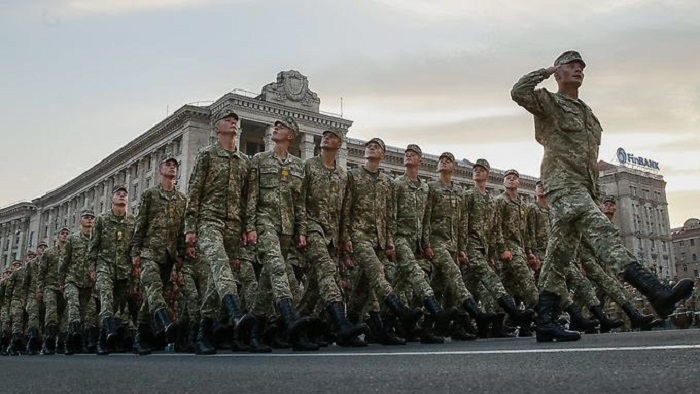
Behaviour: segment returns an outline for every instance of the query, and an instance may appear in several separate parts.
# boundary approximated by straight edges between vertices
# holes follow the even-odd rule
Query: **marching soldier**
[[[22,333],[24,318],[24,304],[26,299],[27,289],[25,279],[26,272],[22,267],[22,260],[15,260],[12,264],[13,270],[12,274],[7,280],[6,296],[8,296],[9,304],[9,312],[11,323],[11,327],[12,339],[6,351],[9,355],[19,355],[22,348]]]
[[[70,231],[66,226],[59,230],[56,240],[55,246],[47,250],[41,257],[37,287],[38,293],[37,297],[43,300],[45,308],[44,326],[44,341],[41,352],[42,355],[53,355],[56,350],[57,336],[59,332],[59,325],[64,318],[65,302],[61,289],[59,275],[59,269],[65,250]]]

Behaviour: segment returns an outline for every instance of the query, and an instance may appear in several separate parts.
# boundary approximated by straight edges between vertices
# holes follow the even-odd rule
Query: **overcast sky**
[[[464,159],[488,158],[494,168],[513,168],[537,177],[542,150],[534,140],[532,117],[510,100],[509,90],[522,74],[551,64],[563,50],[578,49],[588,64],[581,98],[593,108],[605,130],[599,158],[612,161],[617,148],[659,161],[667,184],[671,226],[680,226],[688,217],[698,217],[700,132],[700,4],[697,0],[668,2],[620,0],[571,3],[558,0],[501,1],[435,0],[318,0],[314,1],[138,0],[4,0],[0,6],[0,68],[1,82],[0,206],[33,198],[68,181],[147,130],[185,103],[216,99],[236,87],[257,92],[283,70],[297,70],[309,77],[310,88],[319,94],[322,110],[339,112],[342,96],[344,117],[354,120],[349,136],[365,139],[380,135],[390,145],[420,144],[424,150],[436,154],[447,149]],[[553,79],[542,85],[555,90]]]

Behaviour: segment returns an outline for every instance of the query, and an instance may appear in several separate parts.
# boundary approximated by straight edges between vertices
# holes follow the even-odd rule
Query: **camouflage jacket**
[[[415,252],[422,250],[422,242],[423,223],[428,197],[429,187],[427,182],[419,179],[418,185],[404,174],[394,179],[393,184],[393,198],[395,207],[394,212],[396,224],[396,230],[395,235],[407,238],[416,248]]]
[[[341,238],[342,244],[348,241],[357,242],[370,242],[375,247],[384,249],[390,244],[394,244],[393,236],[395,227],[393,211],[392,185],[389,177],[381,173],[373,173],[361,167],[348,171],[348,179],[343,207]]]
[[[504,192],[495,198],[494,217],[494,228],[493,232],[494,238],[495,252],[499,255],[507,250],[512,250],[518,247],[523,249],[527,246],[526,239],[526,211],[525,207],[519,198],[513,200]]]
[[[307,232],[315,232],[323,236],[328,244],[332,243],[335,247],[339,246],[340,226],[343,199],[347,182],[347,172],[336,164],[336,168],[331,170],[324,166],[320,156],[307,159],[304,163],[304,171],[305,175],[302,184],[302,201],[304,201],[307,227]]]
[[[5,294],[6,292],[7,285],[7,281],[6,279],[4,280],[0,280],[0,316],[2,316],[2,311],[5,310],[6,306],[6,302],[7,298]]]
[[[6,280],[10,283],[7,284],[6,295],[10,301],[20,301],[24,306],[26,299],[28,293],[27,282],[25,279],[27,273],[26,266],[25,266],[13,272],[11,276]]]
[[[134,227],[134,217],[130,213],[122,217],[117,217],[110,210],[96,218],[91,240],[89,244],[89,266],[95,269],[102,267],[110,267],[108,272],[112,272],[114,280],[128,279],[131,275],[132,267],[130,256],[130,248]]]
[[[490,193],[482,194],[478,189],[469,189],[466,194],[466,198],[465,219],[467,231],[467,251],[471,253],[475,250],[481,249],[483,253],[489,255],[493,252],[492,237],[495,203]]]
[[[233,152],[228,152],[217,143],[200,151],[189,179],[187,207],[185,213],[185,232],[196,232],[200,222],[212,221],[225,222],[230,226],[234,224],[242,228],[244,222],[243,211],[247,177],[249,169],[249,160],[246,155],[239,151]]]
[[[159,263],[173,262],[176,256],[184,256],[184,216],[186,205],[186,196],[180,191],[167,192],[159,185],[143,192],[138,213],[136,217],[131,247],[131,255],[140,257]]]
[[[527,209],[527,221],[528,245],[527,250],[532,253],[542,258],[544,257],[547,245],[549,229],[551,221],[551,215],[550,208],[546,206],[542,206],[536,202],[529,205]]]
[[[251,161],[248,183],[248,189],[246,215],[246,231],[252,231],[261,226],[274,229],[279,233],[285,235],[306,235],[306,228],[304,206],[304,202],[301,195],[302,183],[304,176],[304,164],[300,159],[288,153],[285,160],[278,158],[273,150],[256,154]]]
[[[38,278],[37,289],[42,292],[46,290],[57,290],[62,283],[59,278],[59,267],[61,266],[61,262],[65,253],[65,247],[62,252],[57,245],[48,249],[43,254],[41,258]]]
[[[466,251],[466,227],[464,211],[465,205],[465,195],[463,189],[453,182],[450,188],[441,181],[428,182],[429,189],[423,224],[422,244],[424,248],[433,248],[441,246],[452,252]]]
[[[39,281],[40,263],[40,257],[37,257],[27,263],[24,268],[27,272],[25,276],[26,287],[28,292],[27,297],[35,297],[38,289],[37,285]]]
[[[571,190],[588,192],[595,199],[599,195],[598,186],[599,175],[598,164],[598,156],[602,130],[601,124],[588,105],[579,99],[575,100],[561,94],[548,92],[545,88],[535,89],[537,85],[548,77],[544,68],[523,76],[514,86],[511,92],[513,100],[534,115],[536,140],[544,147],[544,154],[541,165],[541,176],[546,192],[566,193]]]
[[[91,273],[95,268],[89,259],[90,237],[84,235],[80,232],[71,234],[68,239],[62,261],[59,270],[59,281],[62,286],[68,283],[73,283],[76,287],[83,288],[89,288],[94,285],[90,277]]]

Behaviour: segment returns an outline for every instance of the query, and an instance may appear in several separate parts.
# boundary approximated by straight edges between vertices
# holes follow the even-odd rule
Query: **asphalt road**
[[[414,344],[398,347],[371,346],[365,349],[327,348],[311,353],[280,351],[266,355],[226,352],[213,357],[163,353],[141,357],[124,354],[99,357],[94,355],[59,356],[25,356],[0,358],[0,393],[57,392],[124,393],[185,393],[369,393],[406,392],[439,393],[448,392],[513,393],[700,393],[700,330],[671,330],[665,331],[587,335],[579,342],[539,344],[529,338],[486,340],[429,345]]]

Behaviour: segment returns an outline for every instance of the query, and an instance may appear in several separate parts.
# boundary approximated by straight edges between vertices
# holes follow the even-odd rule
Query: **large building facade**
[[[679,278],[691,278],[695,279],[700,277],[700,219],[692,218],[685,221],[682,227],[672,229],[673,251],[674,251],[676,272]]]
[[[634,254],[637,259],[663,279],[673,279],[677,277],[675,266],[667,199],[665,190],[666,184],[662,176],[657,173],[626,165],[615,165],[600,161],[600,182],[602,194],[615,196],[617,200],[617,213],[614,218],[614,222],[618,226],[625,246]]]
[[[110,209],[112,188],[116,185],[125,184],[129,190],[129,211],[135,214],[140,195],[145,189],[158,184],[158,164],[163,154],[175,155],[180,164],[180,173],[177,184],[180,191],[187,192],[187,182],[198,151],[216,140],[209,116],[225,106],[232,106],[239,115],[241,123],[239,149],[250,156],[270,148],[271,144],[269,137],[275,121],[284,116],[294,116],[300,127],[300,134],[292,147],[292,153],[304,159],[319,154],[319,144],[323,131],[332,127],[342,129],[346,137],[353,121],[320,110],[320,99],[309,87],[308,78],[297,71],[286,71],[278,73],[276,81],[265,85],[258,94],[237,89],[224,95],[209,105],[185,105],[138,137],[74,179],[30,202],[23,202],[0,209],[0,266],[5,267],[15,259],[21,259],[42,240],[51,245],[59,229],[65,226],[77,231],[81,209],[93,209],[98,215]],[[352,169],[363,164],[364,141],[347,137],[339,154],[339,164]],[[391,175],[403,174],[403,148],[387,146],[386,158],[381,171]],[[455,176],[456,181],[466,187],[471,187],[471,162],[463,158],[458,164]],[[436,179],[437,155],[424,154],[420,176],[426,179]],[[533,202],[535,178],[521,174],[521,196],[525,202]],[[493,168],[487,189],[495,196],[503,190],[503,171]]]

